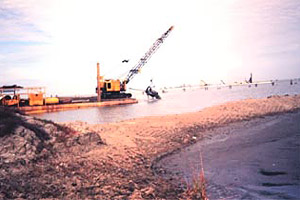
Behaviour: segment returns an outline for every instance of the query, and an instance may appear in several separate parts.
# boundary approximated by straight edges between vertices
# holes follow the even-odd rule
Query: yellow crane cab
[[[147,62],[156,51],[162,44],[163,42],[168,36],[173,29],[175,27],[171,26],[161,37],[159,37],[156,41],[145,54],[138,62],[128,73],[125,79],[122,81],[118,79],[103,79],[103,76],[100,76],[100,70],[99,63],[97,63],[97,85],[96,89],[97,97],[97,101],[101,101],[101,99],[107,99],[126,98],[130,98],[132,95],[129,93],[125,93],[126,91],[126,86],[135,75],[141,71],[141,69]],[[124,60],[124,62],[129,62],[126,60]]]

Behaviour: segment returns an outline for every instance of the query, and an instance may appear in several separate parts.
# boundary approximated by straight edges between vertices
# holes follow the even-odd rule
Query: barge
[[[131,98],[127,98],[125,99],[117,99],[104,101],[98,102],[89,102],[73,103],[59,104],[47,105],[31,106],[27,106],[17,107],[16,109],[20,111],[21,113],[26,114],[34,114],[50,112],[63,111],[73,109],[78,109],[92,107],[101,107],[108,106],[121,105],[138,103],[137,99]]]

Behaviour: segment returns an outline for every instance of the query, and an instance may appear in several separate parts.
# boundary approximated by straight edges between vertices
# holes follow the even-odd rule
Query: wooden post
[[[97,101],[100,102],[101,100],[101,88],[100,85],[101,87],[100,82],[101,79],[100,74],[100,70],[99,63],[97,63]]]

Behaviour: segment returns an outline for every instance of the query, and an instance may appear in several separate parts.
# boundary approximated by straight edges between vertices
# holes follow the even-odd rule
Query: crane
[[[125,93],[126,89],[126,85],[131,81],[136,74],[140,72],[141,68],[145,65],[156,51],[157,51],[164,41],[169,35],[172,30],[173,30],[174,26],[171,26],[162,36],[157,39],[145,54],[138,62],[128,73],[125,79],[123,80],[103,79],[103,76],[100,76],[99,62],[98,64],[97,62],[97,85],[96,92],[98,96],[97,100],[99,101],[102,99],[129,98],[132,96],[130,93]],[[100,90],[97,89],[100,88]]]
[[[174,27],[172,25],[162,36],[155,41],[155,42],[145,54],[139,61],[129,72],[125,80],[126,84],[130,83],[129,82],[140,70],[147,62],[151,57],[159,48],[163,42],[169,35],[171,31],[172,31]]]

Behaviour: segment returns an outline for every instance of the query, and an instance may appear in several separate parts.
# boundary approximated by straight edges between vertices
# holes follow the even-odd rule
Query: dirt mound
[[[61,171],[65,166],[64,162],[70,162],[78,155],[89,152],[93,149],[103,146],[103,142],[98,133],[91,132],[79,134],[71,128],[56,124],[50,121],[43,120],[21,115],[12,110],[6,108],[0,107],[0,188],[0,199],[25,198],[33,199],[43,197],[58,197],[67,189],[60,187],[65,180],[64,176],[72,171]],[[54,181],[52,177],[56,177],[60,180]]]
[[[37,156],[43,152],[50,150],[50,143],[54,141],[54,137],[49,134],[40,124],[41,122],[36,124],[29,122],[29,118],[23,117],[19,114],[5,108],[1,108],[0,113],[0,153],[1,151],[0,160],[0,164],[4,164],[20,162],[24,164],[32,160],[37,158]]]
[[[26,128],[23,126],[18,126],[20,127],[16,128],[13,134],[5,136],[0,139],[0,153],[1,151],[0,159],[0,163],[11,163],[21,161],[19,162],[25,163],[23,162],[28,162],[33,159],[45,149],[47,149],[47,140],[49,140],[49,138],[45,139],[39,138],[36,133],[31,130]]]
[[[100,134],[98,134],[94,132],[90,132],[86,133],[71,137],[67,139],[63,142],[56,142],[53,147],[56,151],[57,152],[63,153],[67,153],[72,152],[72,154],[76,155],[89,152],[90,151],[104,144],[104,143],[99,135]]]
[[[39,158],[39,157],[52,154],[70,151],[71,148],[75,152],[86,152],[104,143],[103,142],[98,134],[93,132],[77,135],[75,131],[69,128],[54,123],[50,121],[37,119],[30,117],[21,115],[13,111],[6,108],[0,108],[0,153],[1,151],[0,160],[0,164],[7,163],[15,163],[17,162],[26,163]]]

